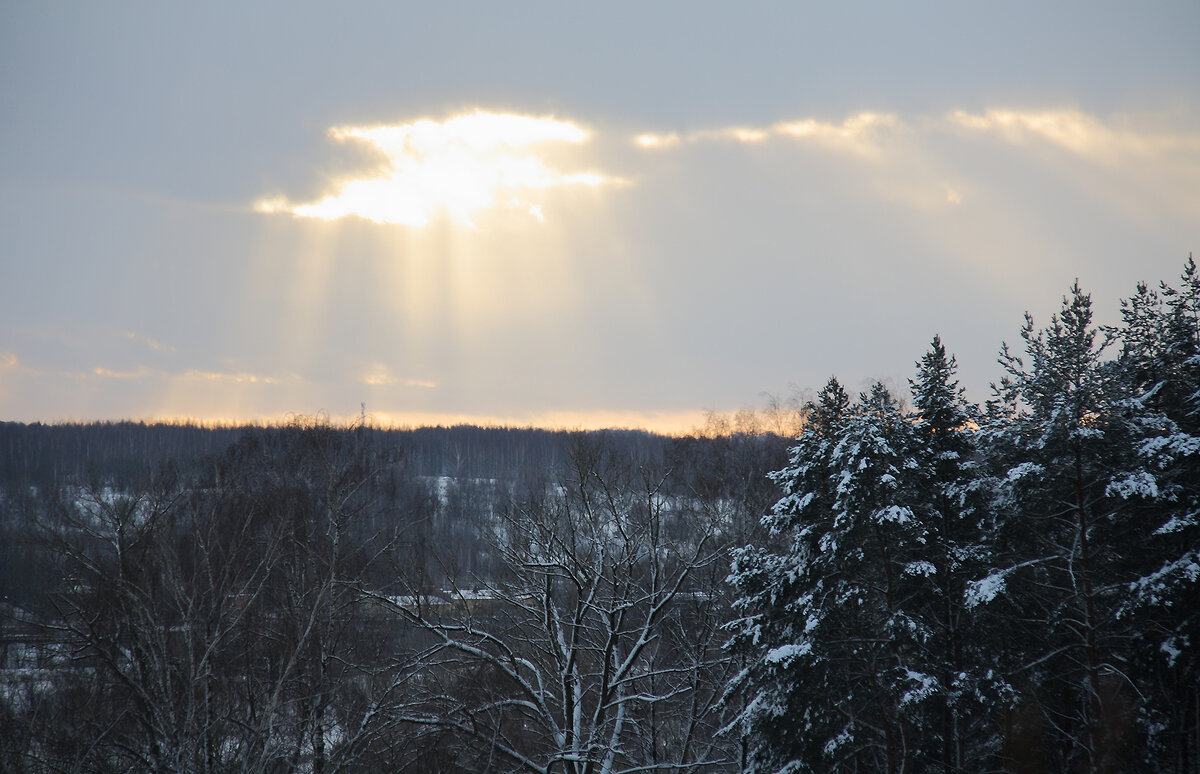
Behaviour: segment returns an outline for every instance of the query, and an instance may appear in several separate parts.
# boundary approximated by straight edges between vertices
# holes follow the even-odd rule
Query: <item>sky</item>
[[[935,333],[943,338],[971,400],[987,399],[1001,342],[1018,343],[1023,313],[1044,325],[1076,279],[1091,294],[1099,323],[1113,323],[1138,282],[1175,281],[1200,236],[1200,2],[503,3],[76,3],[0,1],[0,421],[122,420],[274,421],[302,413],[399,425],[464,422],[565,427],[626,426],[685,433],[709,413],[761,407],[768,398],[812,394],[834,374],[853,392],[881,379],[902,393]]]

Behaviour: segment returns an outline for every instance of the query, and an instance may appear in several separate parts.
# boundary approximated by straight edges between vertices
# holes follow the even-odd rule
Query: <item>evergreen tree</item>
[[[1127,554],[1128,573],[1132,573],[1127,596],[1116,614],[1131,622],[1136,635],[1134,658],[1139,665],[1138,684],[1144,700],[1139,718],[1146,741],[1145,761],[1150,770],[1162,770],[1169,763],[1177,771],[1192,771],[1200,752],[1200,659],[1195,655],[1200,644],[1200,506],[1200,273],[1189,255],[1178,289],[1161,283],[1159,293],[1140,283],[1135,296],[1122,302],[1122,350],[1117,370],[1127,397],[1120,406],[1138,441],[1136,457],[1109,483],[1109,492],[1138,511],[1137,531],[1129,544],[1140,548]]]
[[[967,590],[975,600],[990,600],[1003,590],[1013,638],[1004,643],[1011,678],[1023,699],[1009,719],[1008,740],[1009,765],[1017,769],[1123,771],[1131,748],[1132,708],[1126,627],[1118,625],[1115,614],[1122,597],[1121,564],[1134,524],[1134,510],[1109,487],[1115,473],[1126,468],[1134,453],[1133,436],[1115,407],[1120,398],[1113,369],[1102,359],[1112,335],[1102,334],[1092,323],[1091,299],[1076,284],[1046,329],[1036,331],[1028,313],[1021,334],[1029,364],[1003,347],[1000,362],[1008,374],[997,389],[986,436],[998,472],[996,504],[1000,511],[994,547],[998,556],[996,571]]]
[[[790,464],[773,476],[785,493],[764,521],[774,533],[790,536],[790,544],[782,554],[750,547],[737,551],[730,579],[740,600],[735,605],[742,618],[737,622],[732,644],[751,659],[738,684],[753,696],[740,720],[751,741],[752,771],[807,771],[870,770],[896,772],[923,768],[940,755],[923,729],[929,703],[938,690],[938,666],[930,661],[929,580],[937,568],[926,557],[932,537],[929,525],[919,518],[912,499],[920,464],[913,453],[917,433],[889,392],[878,383],[852,407],[837,380],[831,380],[809,410],[810,422],[791,450]]]
[[[954,377],[958,366],[953,357],[948,357],[939,335],[934,337],[929,350],[917,365],[917,378],[910,381],[915,410],[912,417],[919,466],[912,480],[917,516],[928,526],[928,556],[934,567],[923,616],[931,632],[925,646],[928,662],[935,665],[936,694],[923,728],[937,749],[937,760],[943,771],[975,770],[995,756],[1000,736],[992,719],[1006,687],[996,678],[987,637],[980,636],[989,626],[988,610],[968,611],[965,595],[967,581],[979,575],[987,565],[982,538],[987,516],[978,467],[978,451],[974,429],[977,425],[978,409],[970,405]]]
[[[827,705],[819,705],[824,657],[815,653],[808,632],[822,624],[819,576],[810,570],[818,536],[830,529],[833,491],[828,461],[849,407],[849,398],[839,382],[832,377],[815,400],[805,407],[806,424],[789,453],[789,464],[773,477],[785,492],[772,512],[762,519],[775,537],[785,538],[786,548],[778,553],[754,545],[734,550],[729,578],[737,597],[733,606],[738,616],[730,644],[749,664],[730,687],[749,696],[738,722],[747,745],[749,771],[812,771],[805,761],[818,760],[823,755],[819,735],[831,732],[838,719]],[[809,526],[799,525],[801,513]],[[835,678],[838,693],[842,688],[841,681]]]

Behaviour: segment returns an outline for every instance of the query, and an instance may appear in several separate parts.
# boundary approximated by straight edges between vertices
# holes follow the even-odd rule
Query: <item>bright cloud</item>
[[[1109,206],[1129,217],[1151,218],[1155,207],[1191,218],[1200,207],[1200,194],[1195,182],[1200,176],[1200,134],[1164,124],[1149,117],[1102,117],[1072,109],[1024,110],[996,108],[977,113],[954,109],[940,116],[899,116],[885,112],[862,111],[835,122],[811,117],[774,123],[764,127],[739,126],[686,133],[642,134],[634,138],[634,144],[645,150],[664,150],[687,144],[709,142],[760,143],[782,138],[872,163],[856,171],[874,192],[890,200],[906,202],[922,209],[964,203],[972,170],[962,157],[954,158],[944,141],[949,132],[980,142],[1002,142],[1022,152],[1043,148],[1058,149],[1084,164],[1065,166],[1045,154],[1028,153],[1035,163],[1054,166],[1061,179],[1078,181],[1092,198],[1104,198]]]
[[[190,369],[177,373],[153,369],[143,366],[130,370],[120,370],[97,366],[92,369],[91,375],[107,379],[123,380],[170,379],[182,381],[223,382],[257,384],[278,384],[280,379],[270,376],[263,376],[246,372],[219,372]]]
[[[811,118],[781,122],[765,127],[739,126],[721,129],[696,131],[682,136],[676,133],[656,134],[652,133],[642,134],[634,138],[634,144],[644,149],[659,150],[671,148],[681,144],[711,141],[733,141],[745,144],[756,144],[778,137],[817,142],[827,147],[852,152],[862,156],[876,157],[881,153],[876,139],[883,132],[903,128],[901,123],[895,115],[870,112],[862,112],[846,117],[840,124]]]
[[[901,124],[895,115],[863,112],[848,117],[839,124],[808,119],[798,121],[779,123],[772,127],[773,133],[803,140],[810,139],[835,148],[849,151],[866,156],[876,156],[880,152],[875,140],[877,134],[882,131],[896,130]]]
[[[251,373],[243,372],[231,373],[206,371],[195,369],[190,369],[175,377],[185,381],[224,382],[259,384],[276,384],[280,381],[276,377],[262,376]]]
[[[833,149],[850,151],[866,157],[880,157],[885,138],[916,128],[921,130],[964,129],[974,132],[994,134],[1013,144],[1022,144],[1038,141],[1049,143],[1084,157],[1103,162],[1166,157],[1191,158],[1200,153],[1200,135],[1156,131],[1122,119],[1104,120],[1094,115],[1071,109],[1033,111],[991,109],[980,114],[956,109],[937,119],[916,118],[907,124],[894,114],[865,111],[848,116],[840,122],[808,118],[778,122],[766,127],[737,127],[701,130],[682,135],[676,133],[642,134],[634,138],[634,144],[644,149],[663,150],[687,143],[730,140],[742,143],[758,143],[777,137],[816,142]]]
[[[732,137],[739,142],[746,143],[757,143],[765,141],[769,136],[768,131],[752,128],[736,127],[728,131]]]
[[[980,114],[971,114],[960,110],[952,112],[948,117],[950,124],[967,129],[997,133],[1014,144],[1040,139],[1082,156],[1108,161],[1123,157],[1155,157],[1165,154],[1200,153],[1200,137],[1133,128],[1127,121],[1102,121],[1099,117],[1072,110],[1025,111],[996,109]]]
[[[619,181],[596,171],[566,172],[555,167],[545,153],[548,145],[578,145],[588,140],[588,132],[572,123],[551,118],[479,112],[440,121],[422,120],[407,124],[366,127],[334,127],[328,134],[335,141],[364,143],[386,157],[386,167],[370,175],[342,181],[337,190],[313,202],[297,204],[281,199],[259,201],[255,208],[264,212],[288,212],[298,216],[332,220],[354,215],[378,223],[424,227],[438,212],[444,212],[458,222],[473,227],[476,213],[500,207],[510,207],[543,221],[542,203],[532,198],[551,189],[575,186],[595,186]]]
[[[1167,127],[1152,117],[1121,116],[1104,118],[1070,109],[1030,111],[993,108],[977,115],[959,110],[947,114],[946,125],[971,135],[997,138],[1016,148],[1043,146],[1061,149],[1083,163],[1082,169],[1102,172],[1102,177],[1084,176],[1084,184],[1092,196],[1105,198],[1113,208],[1143,220],[1156,217],[1158,212],[1172,212],[1191,219],[1200,209],[1200,188],[1195,184],[1200,178],[1200,134],[1195,129],[1181,131],[1179,126]],[[1081,174],[1077,170],[1064,170],[1070,174]]]
[[[143,367],[138,367],[137,369],[124,371],[97,366],[91,370],[94,375],[106,378],[124,380],[130,380],[141,379],[151,375],[151,371],[147,368]]]
[[[639,135],[634,139],[634,143],[642,148],[651,149],[657,149],[673,147],[681,142],[681,137],[675,133],[661,134],[647,133]]]

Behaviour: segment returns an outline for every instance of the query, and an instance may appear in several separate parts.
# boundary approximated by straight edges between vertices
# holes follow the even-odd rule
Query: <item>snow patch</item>
[[[1128,499],[1135,496],[1149,498],[1158,498],[1159,490],[1156,479],[1145,471],[1135,471],[1126,475],[1122,478],[1111,481],[1106,488],[1106,495]]]
[[[787,663],[800,656],[807,655],[811,650],[811,646],[807,643],[798,644],[796,643],[790,643],[772,649],[765,654],[765,662],[770,664],[779,663]]]
[[[936,575],[936,568],[931,562],[920,560],[908,564],[905,568],[905,574],[914,576],[929,577]]]
[[[1173,667],[1178,656],[1182,654],[1183,650],[1180,643],[1173,637],[1165,641],[1160,646],[1160,650],[1167,655],[1168,663]]]
[[[1140,450],[1143,455],[1151,457],[1162,454],[1169,454],[1183,456],[1188,456],[1200,454],[1200,437],[1184,433],[1175,433],[1170,435],[1160,436],[1146,440],[1142,445]]]
[[[997,596],[1005,590],[1007,570],[1001,570],[980,580],[968,582],[965,589],[964,598],[964,604],[969,609],[991,602]]]
[[[1011,469],[1006,478],[1007,483],[1014,483],[1028,476],[1039,474],[1045,469],[1040,465],[1032,462],[1025,462]]]
[[[875,517],[878,522],[891,522],[899,524],[903,524],[911,522],[912,512],[909,508],[893,505],[882,509],[875,514]]]
[[[1200,515],[1200,511],[1196,511],[1182,516],[1174,516],[1165,523],[1154,532],[1155,535],[1162,535],[1174,533],[1196,525],[1197,521],[1197,516]]]
[[[912,683],[912,687],[904,693],[900,700],[901,707],[922,701],[935,693],[937,682],[933,676],[906,669],[906,678]]]
[[[849,728],[847,728],[827,742],[824,748],[825,754],[831,756],[841,747],[853,741],[853,736]]]

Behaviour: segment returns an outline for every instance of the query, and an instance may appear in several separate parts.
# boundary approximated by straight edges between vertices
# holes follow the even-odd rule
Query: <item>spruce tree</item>
[[[749,772],[818,771],[809,763],[822,759],[821,737],[834,738],[838,717],[820,698],[823,688],[840,696],[844,687],[839,676],[827,672],[828,658],[814,649],[813,634],[822,625],[824,588],[820,574],[813,571],[819,536],[830,530],[834,490],[833,477],[828,462],[848,413],[849,398],[839,382],[832,377],[815,400],[805,407],[805,428],[789,452],[789,465],[771,476],[783,490],[783,496],[762,522],[784,546],[778,553],[755,545],[734,550],[729,580],[734,589],[736,615],[731,646],[748,664],[730,688],[747,696],[746,704],[737,721],[747,745]]]
[[[936,666],[937,691],[922,732],[937,746],[936,757],[942,771],[976,770],[994,757],[998,744],[998,729],[992,721],[1005,688],[997,679],[988,639],[982,635],[989,626],[988,609],[968,610],[965,597],[966,583],[984,572],[988,558],[982,547],[988,513],[981,486],[976,435],[978,409],[968,403],[955,378],[958,363],[948,355],[939,335],[935,336],[928,351],[917,364],[917,377],[910,381],[915,411],[912,415],[918,473],[913,477],[914,507],[929,531],[928,556],[934,567],[923,617],[928,623],[927,660]]]
[[[1127,594],[1116,614],[1133,627],[1138,689],[1144,699],[1138,719],[1145,742],[1143,761],[1148,770],[1192,771],[1200,755],[1200,642],[1200,492],[1200,273],[1189,255],[1178,288],[1161,283],[1157,292],[1140,283],[1134,296],[1122,302],[1121,353],[1116,370],[1127,396],[1120,406],[1137,441],[1137,455],[1114,475],[1108,490],[1138,513],[1136,528],[1126,562]]]
[[[1015,638],[1005,642],[1009,676],[1023,698],[1009,719],[1008,752],[1010,766],[1098,772],[1123,770],[1131,747],[1132,708],[1126,631],[1114,616],[1124,591],[1118,578],[1134,513],[1109,487],[1115,469],[1133,455],[1132,439],[1113,406],[1118,400],[1114,372],[1102,356],[1111,339],[1092,323],[1091,298],[1075,284],[1046,329],[1036,330],[1028,313],[1021,334],[1028,363],[1004,348],[999,359],[1007,375],[998,388],[986,437],[998,470],[996,504],[1001,511],[995,545],[997,570],[968,590],[977,599],[990,599],[1003,589]]]
[[[810,422],[791,450],[790,464],[773,476],[785,493],[764,521],[776,535],[786,536],[787,549],[779,553],[751,547],[736,551],[731,579],[738,597],[734,647],[747,656],[749,665],[737,684],[752,696],[741,719],[750,741],[752,771],[908,771],[923,767],[937,755],[923,727],[929,703],[938,690],[938,670],[924,645],[932,634],[927,618],[929,579],[937,570],[926,557],[930,537],[928,525],[918,518],[909,497],[919,489],[911,484],[921,465],[912,454],[916,433],[893,397],[878,383],[851,407],[840,384],[832,379],[809,409]]]

